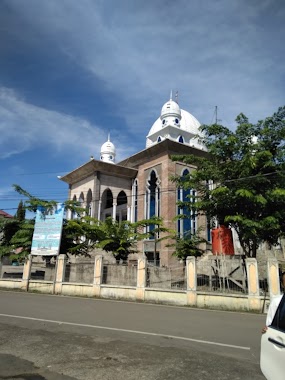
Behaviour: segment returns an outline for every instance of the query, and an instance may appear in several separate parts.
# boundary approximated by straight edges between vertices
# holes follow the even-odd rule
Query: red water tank
[[[212,237],[212,250],[213,254],[217,254],[218,255],[222,254],[227,255],[234,255],[234,247],[231,229],[224,226],[219,226],[221,227],[216,228],[211,231]]]

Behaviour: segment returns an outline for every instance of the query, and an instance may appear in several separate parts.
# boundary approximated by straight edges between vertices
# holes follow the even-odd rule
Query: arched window
[[[178,142],[183,143],[184,143],[184,139],[183,136],[180,135],[178,139]]]
[[[108,208],[106,209],[113,207],[113,195],[111,190],[109,189],[107,189],[106,192],[105,196],[106,196],[104,208]]]
[[[79,198],[79,200],[80,206],[83,207],[84,199],[84,195],[82,191]]]
[[[111,190],[110,189],[106,189],[102,194],[101,201],[101,206],[99,219],[103,221],[108,217],[112,217],[113,215],[113,194]]]
[[[150,174],[149,178],[147,182],[146,197],[146,219],[150,219],[155,216],[159,217],[160,215],[160,194],[159,181],[155,171],[153,169]],[[148,226],[148,232],[152,231],[155,227],[155,225],[152,225]]]
[[[162,141],[161,136],[158,136],[157,141],[157,142],[161,142]]]
[[[117,201],[117,205],[119,206],[125,204],[127,204],[127,197],[125,192],[123,191],[122,191],[118,194]]]
[[[128,201],[126,193],[123,191],[122,191],[118,194],[117,199],[117,203],[116,220],[118,220],[120,222],[124,220],[127,220],[128,216],[128,212],[127,205]]]
[[[178,233],[180,237],[186,236],[189,232],[192,234],[196,233],[197,227],[197,218],[195,214],[191,209],[191,207],[187,207],[186,205],[182,206],[178,206],[177,214],[184,217],[178,220]],[[186,202],[196,202],[196,191],[192,189],[184,189],[181,187],[177,189],[177,201]],[[186,180],[190,170],[186,169],[182,173],[182,180],[184,178]]]

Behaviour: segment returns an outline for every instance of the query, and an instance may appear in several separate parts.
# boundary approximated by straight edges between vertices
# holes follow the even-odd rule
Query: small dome
[[[115,147],[113,143],[109,141],[108,141],[104,143],[101,148],[101,153],[115,153]]]
[[[180,120],[181,118],[181,111],[179,106],[176,102],[171,99],[163,105],[160,118],[161,120],[168,116],[174,116],[179,118]]]
[[[115,163],[116,150],[114,144],[110,141],[110,137],[108,134],[108,141],[104,143],[101,147],[100,156],[100,160],[106,162],[111,163]]]

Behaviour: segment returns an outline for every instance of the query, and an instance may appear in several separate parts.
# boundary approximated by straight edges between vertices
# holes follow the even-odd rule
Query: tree
[[[197,257],[202,256],[205,250],[201,248],[200,248],[202,243],[206,243],[206,240],[200,236],[201,231],[197,231],[197,233],[192,233],[189,231],[182,237],[181,238],[178,234],[175,238],[175,243],[168,246],[176,248],[175,249],[173,256],[175,256],[179,259],[184,261],[185,263],[187,256],[192,256]]]
[[[177,184],[185,189],[195,189],[197,193],[195,202],[191,199],[183,204],[193,211],[194,215],[205,214],[209,221],[215,221],[219,224],[233,227],[237,233],[244,252],[247,256],[256,257],[257,249],[262,242],[266,242],[270,245],[276,245],[285,234],[285,107],[281,107],[273,116],[259,121],[255,124],[250,123],[245,115],[241,114],[236,118],[237,126],[235,131],[218,124],[201,126],[203,141],[208,151],[208,155],[204,157],[186,156],[174,156],[173,160],[195,165],[196,169],[191,171],[187,177],[182,178],[174,177],[173,179]]]
[[[81,207],[79,203],[74,201],[65,201],[65,210],[71,211],[76,217],[70,220],[64,219],[63,223],[62,236],[60,248],[60,254],[64,254],[83,255],[88,256],[91,250],[96,247],[100,248],[112,253],[117,260],[126,260],[129,254],[137,252],[136,243],[140,240],[147,238],[154,238],[155,243],[166,238],[165,236],[158,238],[158,235],[169,230],[163,226],[162,219],[154,217],[151,219],[135,223],[124,221],[119,222],[109,218],[102,222],[94,218],[85,215],[85,209]],[[9,234],[5,234],[5,241],[0,241],[0,253],[11,255],[16,250],[21,250],[21,255],[26,257],[31,251],[32,240],[35,218],[22,221],[17,224],[14,230],[10,227]],[[33,196],[18,185],[14,185],[15,190],[20,194],[26,198],[23,208],[35,213],[39,205],[51,210],[57,203],[55,200],[49,201],[40,199]],[[151,226],[148,232],[144,232],[146,226]]]
[[[22,206],[19,205],[17,214],[15,218],[4,221],[0,220],[0,231],[1,235],[0,246],[0,256],[7,255],[14,259],[20,259],[31,253],[32,240],[34,228],[35,218],[24,220],[19,219],[24,216],[21,208],[35,213],[39,205],[49,210],[53,208],[57,202],[53,200],[49,201],[40,199],[32,195],[23,189],[18,185],[13,185],[16,191],[23,196],[27,198]],[[90,250],[94,247],[98,237],[98,224],[96,220],[88,217],[82,216],[85,210],[79,206],[78,202],[70,201],[65,201],[65,209],[70,211],[76,215],[76,219],[68,220],[64,219],[61,244],[60,249],[60,254],[73,254],[88,255]]]
[[[18,221],[22,221],[26,219],[25,218],[26,211],[23,204],[23,201],[21,200],[18,205],[17,212],[15,216]]]
[[[163,223],[163,219],[160,217],[154,216],[151,218],[142,220],[136,223],[136,227],[137,235],[138,240],[148,239],[153,240],[154,244],[154,249],[153,253],[154,257],[154,261],[156,261],[157,245],[159,242],[168,239],[175,239],[175,231],[164,226]]]
[[[12,218],[7,219],[5,218],[1,218],[0,223],[0,257],[9,255],[13,254],[13,244],[11,241],[14,235],[20,230],[22,225],[25,221],[25,211],[24,206],[22,201],[20,201],[17,211],[16,215]],[[18,258],[22,255],[19,255]]]
[[[126,220],[119,222],[114,220],[109,216],[104,222],[100,222],[99,228],[101,232],[100,241],[99,239],[95,247],[99,247],[113,254],[117,261],[122,260],[126,260],[129,254],[137,252],[136,247],[137,239],[137,235],[135,225]]]
[[[15,218],[11,218],[7,219],[1,218],[0,221],[0,257],[10,255],[12,250],[11,244],[11,240],[14,235],[18,230],[20,225],[19,221]]]

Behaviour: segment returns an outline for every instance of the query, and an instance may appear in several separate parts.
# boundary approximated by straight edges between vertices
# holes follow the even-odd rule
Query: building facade
[[[189,194],[195,195],[195,189],[187,190],[177,189],[175,183],[171,180],[171,176],[176,175],[182,176],[192,171],[195,166],[172,161],[171,156],[176,155],[189,155],[204,156],[208,153],[198,137],[200,124],[196,118],[187,111],[180,109],[178,103],[171,99],[163,105],[160,115],[151,128],[146,138],[146,148],[120,162],[115,163],[116,150],[109,137],[107,142],[102,145],[100,160],[92,159],[61,178],[65,182],[69,185],[69,199],[78,201],[86,208],[89,215],[99,220],[105,220],[108,216],[118,221],[127,220],[134,222],[154,216],[162,217],[164,226],[177,232],[181,237],[187,231],[195,232],[201,226],[205,227],[204,237],[208,238],[205,217],[193,218],[188,211],[177,207],[178,200],[186,200]],[[167,246],[171,242],[167,239],[160,241],[155,247],[153,238],[138,244],[138,251],[152,261],[159,265],[168,266],[175,261],[172,254],[175,248]],[[180,220],[174,218],[181,213],[186,214],[187,218]],[[76,217],[70,214],[68,218]]]

